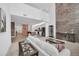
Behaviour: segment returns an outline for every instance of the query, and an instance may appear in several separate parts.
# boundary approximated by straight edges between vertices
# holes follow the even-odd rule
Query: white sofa
[[[29,36],[28,39],[27,37],[25,41],[32,44],[39,52],[39,56],[69,56],[70,55],[70,51],[67,49],[66,48],[64,49],[60,52],[59,53],[56,47],[55,49],[55,46],[48,43],[37,38],[32,36]]]

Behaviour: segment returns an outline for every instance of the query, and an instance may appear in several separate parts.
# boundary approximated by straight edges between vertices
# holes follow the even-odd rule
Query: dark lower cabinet
[[[42,36],[46,37],[45,36],[45,27],[43,27],[41,28],[42,32]]]
[[[58,32],[56,33],[56,37],[57,39],[66,40],[72,42],[76,42],[76,34],[72,33],[62,33]]]
[[[53,25],[49,25],[49,37],[53,37]]]

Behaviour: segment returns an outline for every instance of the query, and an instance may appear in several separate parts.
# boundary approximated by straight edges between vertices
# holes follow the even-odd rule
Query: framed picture
[[[3,9],[1,7],[0,9],[0,32],[6,32],[6,15]]]

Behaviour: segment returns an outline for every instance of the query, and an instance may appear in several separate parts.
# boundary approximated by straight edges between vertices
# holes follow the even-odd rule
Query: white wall
[[[53,29],[54,27],[53,32],[54,32],[53,35],[54,33],[54,38],[56,38],[56,16],[55,7],[55,3],[52,3],[50,7],[49,19],[48,23],[50,24],[48,25],[53,25]]]
[[[18,33],[22,33],[22,26],[16,26],[16,30]]]
[[[10,17],[8,9],[9,9],[5,4],[1,4],[0,2],[0,8],[2,8],[6,14],[6,32],[4,32],[0,33],[0,56],[5,55],[6,55],[7,52],[11,44],[11,31],[10,27],[11,29],[10,22]]]
[[[45,24],[46,32],[46,37],[49,37],[49,23],[47,23]]]
[[[32,31],[32,25],[28,25],[28,31]]]

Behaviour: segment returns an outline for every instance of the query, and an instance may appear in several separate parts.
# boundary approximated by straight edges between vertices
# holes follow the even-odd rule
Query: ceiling
[[[46,12],[49,12],[50,11],[50,7],[52,3],[26,3],[26,4],[36,8]]]
[[[19,26],[23,24],[34,25],[42,22],[44,21],[32,19],[20,16],[12,15],[11,16],[12,21],[15,21],[16,22],[16,26]]]
[[[28,18],[20,16],[12,15],[11,16],[12,21],[15,21],[16,23],[16,25],[21,25],[25,23],[26,24],[33,25],[43,22],[42,20],[39,20]],[[50,12],[50,8],[52,3],[24,3],[26,4],[36,8],[48,13]]]

